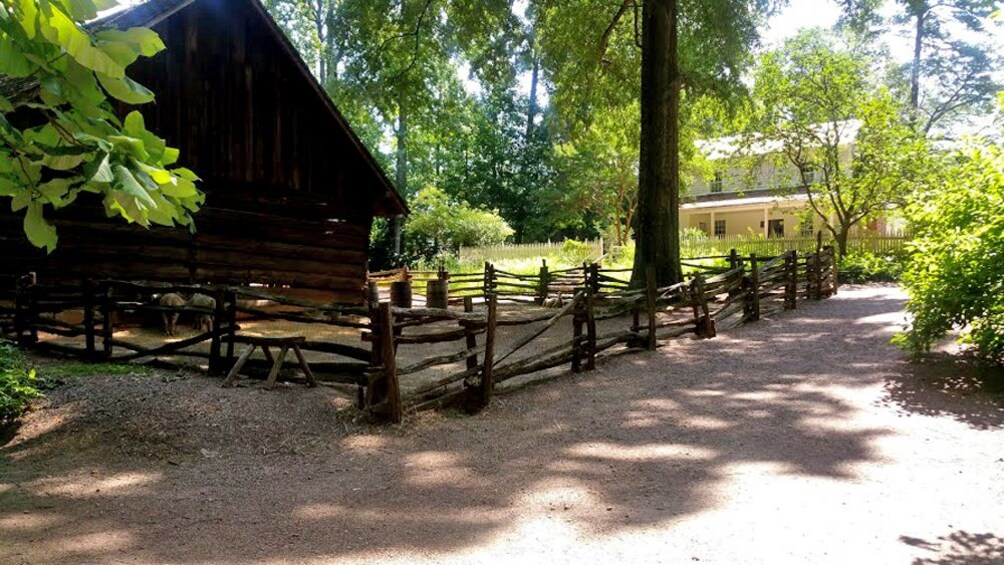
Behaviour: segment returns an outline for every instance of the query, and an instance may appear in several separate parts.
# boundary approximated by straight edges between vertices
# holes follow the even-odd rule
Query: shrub
[[[561,263],[579,266],[584,262],[590,262],[597,259],[594,246],[587,242],[582,242],[572,239],[568,239],[563,242],[560,254]]]
[[[906,259],[902,254],[877,254],[861,251],[863,252],[853,252],[840,259],[839,272],[841,282],[850,283],[879,282],[895,282],[899,280],[903,270]]]
[[[907,309],[912,316],[911,326],[907,332],[896,337],[895,342],[914,354],[924,352],[954,328],[965,329],[964,340],[975,345],[976,354],[988,361],[1004,365],[1004,223],[1004,154],[1000,148],[985,145],[958,156],[946,171],[944,182],[917,196],[907,210],[915,234],[911,260],[903,275],[903,281],[910,293]]]
[[[36,381],[35,372],[27,368],[23,355],[13,344],[5,341],[0,341],[0,424],[7,424],[18,418],[28,407],[31,400],[41,397]]]

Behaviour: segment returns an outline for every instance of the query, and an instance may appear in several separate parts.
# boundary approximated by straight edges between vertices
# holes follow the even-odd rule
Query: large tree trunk
[[[407,198],[408,155],[407,150],[407,108],[405,102],[405,96],[403,92],[399,94],[398,107],[398,125],[396,131],[396,183],[398,191]],[[402,230],[403,218],[399,216],[393,219],[394,233],[394,252],[396,256],[400,256],[402,249]]]
[[[533,132],[535,119],[537,111],[537,95],[539,76],[539,59],[534,51],[532,55],[533,59],[529,97],[526,128],[525,133],[525,142],[529,145]]]
[[[924,35],[924,23],[926,11],[919,9],[915,17],[916,21],[915,38],[912,66],[911,71],[911,81],[910,102],[915,120],[918,113],[920,105],[920,83],[923,41]]]
[[[841,226],[836,235],[836,240],[839,256],[842,258],[847,255],[847,251],[850,227],[848,226]]]
[[[638,205],[637,210],[636,249],[632,278],[633,286],[644,286],[648,267],[654,270],[657,285],[662,286],[673,284],[681,280],[679,229],[679,112],[681,81],[677,55],[677,38],[678,0],[647,0],[643,8],[643,38],[641,92],[641,136]]]

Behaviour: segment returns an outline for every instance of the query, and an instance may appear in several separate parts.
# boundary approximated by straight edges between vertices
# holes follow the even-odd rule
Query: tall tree
[[[855,226],[884,212],[929,176],[929,149],[923,136],[910,127],[901,108],[887,90],[870,79],[869,70],[873,65],[861,56],[843,48],[819,30],[805,30],[776,51],[764,55],[755,73],[754,99],[759,106],[759,119],[752,121],[745,145],[751,149],[750,170],[758,166],[771,167],[773,177],[781,182],[773,188],[783,194],[794,190],[807,196],[809,206],[837,243],[841,255],[846,255],[848,236]]]
[[[991,23],[990,16],[1001,7],[999,0],[895,0],[901,12],[892,17],[892,23],[906,28],[912,44],[912,59],[905,69],[909,82],[908,101],[914,113],[913,120],[916,127],[926,135],[939,126],[944,126],[957,116],[992,109],[995,94],[1004,88],[993,74],[1002,66],[1002,59],[985,33],[988,25],[1000,25]],[[847,21],[861,31],[873,30],[883,23],[877,13],[880,3],[875,0],[842,0],[851,17]]]

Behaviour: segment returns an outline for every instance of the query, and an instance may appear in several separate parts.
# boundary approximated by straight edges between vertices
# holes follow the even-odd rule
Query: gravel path
[[[623,356],[605,362],[594,372],[562,378],[498,398],[480,415],[426,414],[396,429],[359,423],[331,390],[286,387],[274,393],[219,388],[216,382],[197,377],[100,378],[59,388],[0,454],[0,563],[376,563],[852,563],[953,564],[1004,563],[1004,394],[986,390],[965,364],[910,365],[887,341],[903,321],[901,293],[892,287],[845,288],[834,298],[703,341],[680,341],[655,353]],[[167,424],[149,426],[152,413]]]

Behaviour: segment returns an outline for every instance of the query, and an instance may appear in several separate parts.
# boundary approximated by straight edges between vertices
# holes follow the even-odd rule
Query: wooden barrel
[[[366,306],[375,308],[379,303],[380,298],[379,285],[374,281],[370,281],[367,283],[366,294]]]
[[[390,295],[391,303],[394,306],[404,308],[412,308],[412,287],[410,281],[395,281],[391,283]]]
[[[448,281],[441,279],[439,280],[428,280],[426,286],[427,308],[448,309]]]

